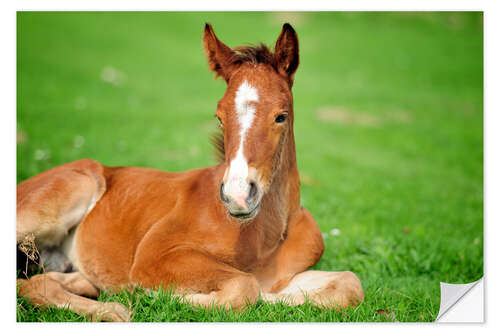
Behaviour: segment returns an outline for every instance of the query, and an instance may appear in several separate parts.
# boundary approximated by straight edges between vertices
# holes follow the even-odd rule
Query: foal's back
[[[212,184],[217,167],[191,170],[186,172],[174,173],[145,168],[129,167],[105,167],[92,160],[86,159],[62,165],[22,182],[18,187],[17,243],[29,243],[31,236],[36,240],[34,244],[40,252],[48,270],[65,270],[69,267],[74,270],[79,270],[100,287],[124,285],[130,283],[130,272],[133,266],[137,249],[149,233],[159,233],[164,242],[161,252],[167,252],[176,246],[199,242],[201,238],[211,237],[215,233],[227,233],[209,222],[216,220],[219,213],[213,203],[218,197],[216,185]],[[152,258],[157,258],[163,253],[151,253]]]

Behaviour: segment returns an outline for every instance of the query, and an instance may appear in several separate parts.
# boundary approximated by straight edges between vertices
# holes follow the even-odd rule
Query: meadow
[[[201,37],[205,22],[211,22],[219,38],[231,47],[262,42],[273,45],[284,22],[290,22],[299,34],[301,63],[294,82],[295,133],[298,163],[301,174],[301,203],[317,218],[327,249],[315,269],[335,271],[352,270],[362,280],[366,301],[356,308],[338,312],[316,308],[308,304],[297,307],[259,302],[243,313],[209,310],[185,305],[165,291],[100,295],[100,301],[115,300],[131,307],[135,321],[433,321],[439,312],[440,294],[439,282],[469,283],[483,276],[483,13],[237,13],[54,13],[18,12],[17,23],[17,183],[60,164],[88,157],[110,166],[129,165],[155,168],[167,171],[181,171],[215,164],[210,138],[217,127],[216,104],[225,91],[225,82],[213,79],[202,50]],[[88,320],[61,308],[38,309],[17,295],[17,321],[84,321]]]

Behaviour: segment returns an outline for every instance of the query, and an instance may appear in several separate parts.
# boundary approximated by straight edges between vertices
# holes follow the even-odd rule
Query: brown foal
[[[308,301],[329,308],[344,307],[358,304],[364,296],[360,280],[351,272],[306,271],[322,257],[324,246],[321,233],[312,215],[300,205],[300,185],[296,157],[293,127],[294,117],[292,87],[299,62],[298,36],[290,24],[285,24],[276,42],[273,54],[266,46],[229,48],[217,38],[211,26],[206,24],[203,36],[203,43],[210,68],[227,82],[227,90],[218,103],[216,115],[223,131],[218,145],[223,157],[217,166],[176,173],[133,167],[107,167],[88,159],[59,166],[22,182],[17,188],[17,243],[21,245],[33,239],[49,272],[18,280],[19,292],[34,304],[67,307],[74,312],[97,319],[123,321],[130,320],[130,310],[121,304],[99,302],[87,297],[96,297],[103,288],[116,290],[138,286],[149,288],[175,286],[175,291],[185,301],[195,305],[209,306],[218,305],[238,309],[254,302],[260,297],[269,302],[283,301],[293,306]]]

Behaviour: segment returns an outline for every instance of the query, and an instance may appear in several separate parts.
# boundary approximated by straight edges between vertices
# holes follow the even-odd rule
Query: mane
[[[270,51],[268,47],[262,43],[256,46],[247,45],[249,46],[240,46],[233,49],[235,52],[234,57],[229,62],[235,64],[240,64],[245,62],[257,65],[258,64],[266,64],[271,66],[276,69],[277,65],[276,59],[274,53]],[[214,157],[218,163],[222,163],[225,159],[224,138],[222,131],[218,131],[212,135],[211,142],[214,148]]]
[[[266,64],[276,68],[277,64],[276,59],[274,53],[270,51],[268,47],[265,44],[261,43],[256,46],[240,46],[233,49],[235,52],[235,56],[231,60],[232,63],[241,63],[245,62],[253,64]]]

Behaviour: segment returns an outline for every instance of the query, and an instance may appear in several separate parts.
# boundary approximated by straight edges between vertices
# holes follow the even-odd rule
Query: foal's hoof
[[[131,311],[125,306],[119,303],[113,302],[106,303],[92,315],[92,321],[100,321],[121,322],[129,322],[131,315]]]

